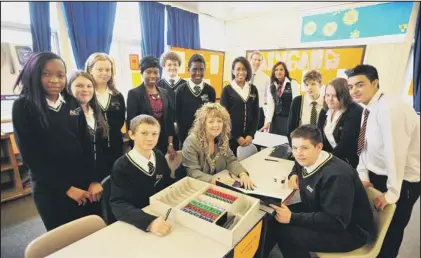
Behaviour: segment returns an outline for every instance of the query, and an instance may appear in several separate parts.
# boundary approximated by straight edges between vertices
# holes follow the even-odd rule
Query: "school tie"
[[[174,86],[175,80],[171,79],[169,80],[171,88],[175,87]]]
[[[303,167],[302,170],[303,177],[304,175],[305,177],[308,173],[307,169]]]
[[[155,168],[152,162],[149,161],[148,164],[149,170],[149,174],[153,174],[155,169]]]
[[[317,113],[316,106],[317,102],[316,101],[312,101],[314,102],[311,102],[312,107],[311,111],[310,122],[311,125],[316,125],[317,119]]]
[[[362,126],[360,130],[360,133],[358,139],[358,143],[357,154],[358,156],[361,154],[363,147],[364,149],[365,142],[365,138],[367,123],[368,118],[369,114],[370,113],[368,109],[365,109],[364,114],[364,118]]]
[[[200,89],[201,89],[199,85],[195,85],[197,86],[194,86],[194,90],[196,96],[197,95],[200,93]]]

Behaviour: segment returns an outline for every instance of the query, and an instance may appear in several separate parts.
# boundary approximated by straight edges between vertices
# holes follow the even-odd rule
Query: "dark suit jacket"
[[[358,143],[358,139],[360,131],[361,121],[363,109],[359,104],[352,102],[348,107],[345,112],[341,115],[333,133],[334,138],[337,144],[337,146],[333,149],[326,137],[324,131],[324,127],[327,119],[326,112],[323,108],[319,115],[318,124],[318,128],[322,131],[323,139],[323,150],[330,152],[334,155],[343,160],[349,163],[352,167],[356,168],[358,164],[359,160],[357,153]]]
[[[152,108],[148,95],[147,96],[146,86],[142,83],[141,85],[133,89],[128,92],[127,103],[127,124],[130,128],[130,121],[135,117],[141,114],[153,115]],[[174,120],[174,104],[166,89],[161,88],[157,87],[163,102],[163,117],[160,122],[161,128],[161,133],[164,133],[166,137],[175,135]]]

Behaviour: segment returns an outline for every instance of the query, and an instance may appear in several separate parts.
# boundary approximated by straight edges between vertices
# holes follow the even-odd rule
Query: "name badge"
[[[120,108],[120,103],[118,102],[111,102],[111,106],[115,108],[117,110],[121,109]]]
[[[250,97],[254,100],[256,98],[256,94],[250,94]]]
[[[76,116],[80,115],[81,109],[81,107],[79,107],[73,110],[70,110],[70,116]]]
[[[208,94],[205,94],[201,96],[202,102],[209,102],[209,98]]]

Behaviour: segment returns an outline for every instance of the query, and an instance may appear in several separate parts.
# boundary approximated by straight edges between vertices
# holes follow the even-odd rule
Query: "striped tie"
[[[175,80],[171,79],[169,80],[170,84],[170,87],[173,88],[174,86]]]
[[[317,102],[315,101],[314,101],[311,103],[312,107],[310,119],[310,124],[312,125],[316,125],[317,119],[317,113],[316,106]]]
[[[152,174],[154,173],[155,168],[152,162],[149,161],[148,164],[149,169],[149,173]]]
[[[194,86],[195,95],[198,95],[200,92],[200,88],[201,90],[200,86],[196,85],[197,86]]]
[[[367,123],[368,118],[369,114],[370,113],[368,109],[365,109],[364,114],[364,118],[362,126],[360,130],[360,133],[358,139],[358,145],[357,154],[358,156],[361,154],[363,147],[364,149],[365,142],[365,138]]]

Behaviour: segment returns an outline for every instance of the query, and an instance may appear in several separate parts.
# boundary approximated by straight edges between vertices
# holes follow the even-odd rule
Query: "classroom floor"
[[[33,200],[31,196],[27,196],[27,197],[1,204],[1,258],[20,258],[24,257],[24,250],[28,243],[46,231],[45,229],[35,207]],[[410,223],[406,229],[403,243],[400,250],[401,252],[398,258],[411,258],[420,257],[420,200],[414,205],[414,208]],[[282,255],[277,247],[272,250],[269,258],[280,258]]]

